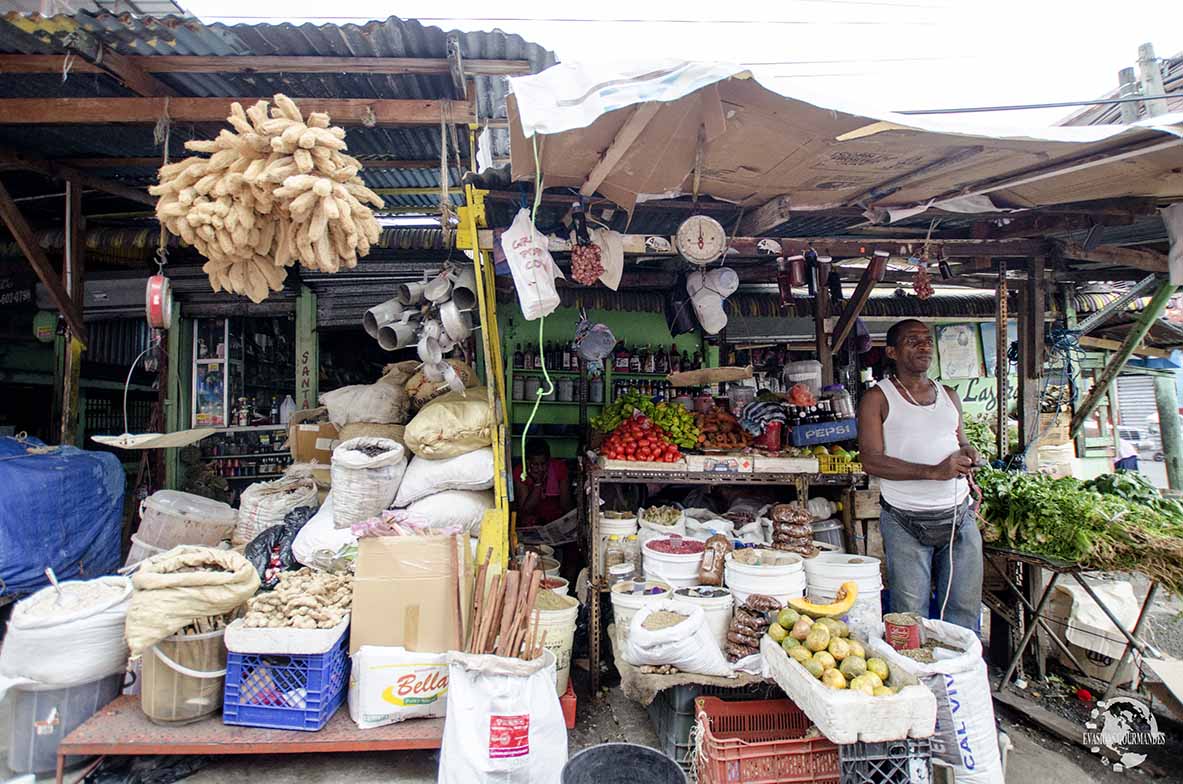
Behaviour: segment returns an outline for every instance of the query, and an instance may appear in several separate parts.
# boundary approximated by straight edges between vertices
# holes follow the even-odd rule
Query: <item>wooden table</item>
[[[437,749],[441,744],[445,719],[416,719],[367,730],[359,730],[343,705],[319,732],[263,729],[224,725],[219,714],[189,725],[161,725],[153,723],[141,710],[139,696],[120,696],[68,735],[58,747],[56,782],[62,784],[66,756],[82,755],[120,756],[163,755],[286,754]]]

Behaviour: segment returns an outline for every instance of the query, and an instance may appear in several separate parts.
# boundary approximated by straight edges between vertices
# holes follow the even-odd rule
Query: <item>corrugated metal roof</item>
[[[448,31],[395,17],[363,24],[206,24],[194,18],[138,16],[82,10],[73,16],[43,17],[12,12],[0,18],[0,53],[61,54],[64,60],[69,36],[82,29],[121,54],[138,56],[177,55],[226,56],[244,55],[421,58],[444,59]],[[209,74],[163,73],[154,75],[182,95],[194,97],[268,97],[279,91],[294,97],[417,99],[452,98],[454,89],[449,75],[385,75],[350,73],[301,74],[252,72]],[[0,126],[0,144],[50,157],[154,157],[160,154],[149,127],[108,126]],[[438,128],[353,128],[348,133],[349,152],[359,157],[435,160],[441,154]],[[0,74],[0,97],[105,97],[133,95],[112,78],[100,74],[72,73],[64,80],[57,74]],[[473,60],[523,60],[536,72],[556,62],[553,53],[520,37],[499,31],[457,32],[463,58]],[[506,77],[474,76],[478,118],[505,118]],[[422,170],[367,170],[363,176],[371,187],[438,187],[438,174]],[[174,125],[172,157],[180,156],[184,139],[216,136],[221,125]],[[385,196],[388,207],[435,206],[438,197],[421,195]],[[509,157],[508,131],[495,128],[491,133],[493,158]],[[468,134],[461,133],[458,140],[462,162],[469,160]],[[453,171],[453,185],[459,184],[459,172]]]

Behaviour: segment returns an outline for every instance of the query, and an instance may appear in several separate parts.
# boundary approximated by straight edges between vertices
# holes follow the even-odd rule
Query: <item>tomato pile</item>
[[[622,421],[605,440],[601,448],[601,454],[608,459],[631,461],[662,462],[675,462],[683,456],[677,446],[671,442],[666,432],[653,423],[649,416],[635,415]]]

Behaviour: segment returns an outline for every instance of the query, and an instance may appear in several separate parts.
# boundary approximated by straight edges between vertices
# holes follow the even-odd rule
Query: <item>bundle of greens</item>
[[[1086,488],[1108,495],[1115,495],[1131,502],[1150,507],[1179,522],[1183,522],[1183,505],[1178,500],[1164,498],[1159,491],[1145,475],[1137,471],[1119,470],[1114,473],[1101,475],[1084,483]]]
[[[1073,478],[1054,479],[1043,474],[1013,473],[987,468],[974,474],[982,493],[983,540],[1013,549],[1075,563],[1090,569],[1113,571],[1139,571],[1178,595],[1183,595],[1183,520],[1151,506],[1113,494],[1105,494]]]
[[[997,458],[996,434],[991,423],[991,417],[987,413],[964,417],[964,432],[970,443],[987,462]]]

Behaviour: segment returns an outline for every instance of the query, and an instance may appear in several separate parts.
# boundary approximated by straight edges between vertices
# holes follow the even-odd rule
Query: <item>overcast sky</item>
[[[1178,0],[1070,0],[779,0],[773,3],[599,0],[595,3],[435,1],[381,2],[374,0],[252,0],[185,0],[185,7],[206,21],[247,22],[271,21],[357,23],[394,14],[447,29],[484,30],[496,28],[521,35],[552,50],[563,60],[676,58],[770,64],[759,75],[777,75],[781,92],[822,96],[831,93],[866,106],[867,111],[1035,103],[1095,98],[1116,86],[1118,69],[1135,65],[1138,44],[1152,41],[1160,58],[1183,52],[1183,3]],[[1073,110],[1057,109],[968,116],[974,125],[1051,125]],[[531,21],[527,19],[576,19],[601,21]],[[335,16],[322,16],[329,7]]]

